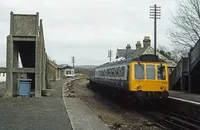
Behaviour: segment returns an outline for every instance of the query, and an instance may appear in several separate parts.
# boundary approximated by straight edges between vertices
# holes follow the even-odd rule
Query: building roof
[[[153,48],[151,46],[140,48],[136,50],[131,49],[131,51],[130,49],[127,55],[127,50],[125,49],[117,49],[117,54],[116,58],[124,57],[125,58],[133,58],[146,54],[154,54],[154,48]],[[169,67],[175,67],[176,65],[176,63],[174,61],[167,58],[160,53],[158,52],[156,52],[156,53],[160,59],[162,59],[167,62]]]
[[[117,49],[117,53],[116,58],[125,57],[126,57],[126,52],[127,54],[126,49]],[[131,48],[130,53],[135,51],[136,50],[132,49]]]
[[[160,57],[153,55],[155,54],[146,54],[132,58],[131,57],[126,59],[114,62],[109,62],[111,63],[108,62],[102,65],[96,67],[96,68],[105,67],[112,65],[117,65],[126,63],[130,63],[132,61],[142,61],[157,62],[165,62],[166,63],[166,61],[163,61],[165,60],[158,58]]]
[[[68,68],[72,69],[73,67],[67,64],[61,64],[57,66],[61,69],[66,69]]]
[[[50,64],[56,68],[58,68],[57,64],[53,61],[52,61],[49,59],[46,60],[50,63]]]
[[[134,51],[127,56],[133,58],[143,55],[141,54],[145,54],[144,53],[146,49],[147,48],[141,48],[139,49]]]

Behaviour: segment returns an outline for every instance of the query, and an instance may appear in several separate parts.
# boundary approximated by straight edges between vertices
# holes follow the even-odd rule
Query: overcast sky
[[[125,48],[127,44],[131,44],[132,48],[135,48],[135,44],[138,40],[142,41],[144,36],[150,36],[152,40],[151,44],[153,47],[153,20],[149,18],[149,6],[155,4],[161,6],[162,14],[162,19],[158,21],[158,38],[157,43],[160,45],[170,46],[170,41],[166,36],[167,30],[171,24],[170,20],[171,12],[175,10],[177,6],[176,0],[42,0],[18,0],[0,0],[0,17],[1,15],[0,24],[0,66],[6,66],[6,36],[9,34],[10,10],[17,14],[22,13],[36,14],[36,12],[39,12],[40,19],[43,19],[44,32],[47,54],[59,64],[65,63],[71,65],[71,57],[75,55],[75,64],[82,65],[97,65],[108,61],[107,53],[109,49],[113,50],[113,58],[115,58],[117,48]]]

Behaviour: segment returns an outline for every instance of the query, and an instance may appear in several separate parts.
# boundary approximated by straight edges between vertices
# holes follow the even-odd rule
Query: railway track
[[[168,130],[200,130],[200,121],[175,113],[170,112],[168,111],[164,111],[163,108],[164,107],[160,108],[158,104],[158,106],[146,106],[141,109],[140,107],[137,107],[137,105],[133,105],[133,102],[125,101],[120,96],[120,100],[119,98],[114,98],[110,95],[111,94],[106,92],[108,91],[103,90],[103,91],[98,89],[94,91],[98,93],[101,95],[105,98],[113,101],[124,108],[131,109],[141,114],[145,117],[152,121],[152,125],[154,125],[160,127],[161,129]],[[143,109],[144,108],[146,109]]]
[[[170,130],[168,129],[173,130],[200,130],[200,121],[198,120],[193,119],[185,116],[183,116],[179,114],[165,111],[166,112],[162,112],[144,111],[145,112],[141,112],[144,116],[148,116],[148,118],[153,119],[152,123],[161,128],[165,130]]]

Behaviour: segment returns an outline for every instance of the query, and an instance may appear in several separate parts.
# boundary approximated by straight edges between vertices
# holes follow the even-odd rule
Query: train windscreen
[[[135,79],[141,80],[145,79],[150,80],[166,80],[166,70],[164,65],[160,64],[161,65],[150,64],[146,64],[146,66],[143,65],[145,64],[137,63],[139,64],[135,64],[134,67]],[[156,70],[156,66],[157,68],[157,73]],[[146,71],[146,76],[145,74]],[[157,75],[157,79],[156,77]]]
[[[135,66],[135,79],[139,79],[140,80],[144,79],[144,64],[135,64],[134,68]]]
[[[146,68],[146,79],[155,80],[156,76],[155,75],[155,65],[148,65],[147,63]]]
[[[166,80],[165,65],[164,67],[161,63],[160,65],[157,65],[157,74],[158,78],[157,76],[158,80]]]

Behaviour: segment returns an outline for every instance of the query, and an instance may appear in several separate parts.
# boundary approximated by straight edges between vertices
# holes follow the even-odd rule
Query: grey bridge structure
[[[39,13],[33,14],[35,15],[29,14],[14,14],[12,11],[10,14],[10,33],[7,37],[7,50],[6,67],[0,67],[0,73],[6,73],[6,91],[5,96],[12,97],[17,95],[17,91],[19,74],[22,73],[27,73],[28,77],[33,80],[32,81],[31,86],[31,90],[35,92],[35,97],[40,97],[41,95],[41,91],[42,89],[46,89],[47,86],[46,71],[47,55],[45,51],[44,35],[43,28],[42,20],[40,19],[39,21]],[[20,56],[22,65],[22,68],[19,68],[18,64],[19,66],[18,60],[19,62],[18,56]]]
[[[182,56],[182,58],[179,62],[176,67],[171,74],[169,78],[170,84],[170,89],[172,90],[176,90],[184,92],[195,93],[200,94],[200,39],[190,51],[188,54],[188,56],[183,58]]]

